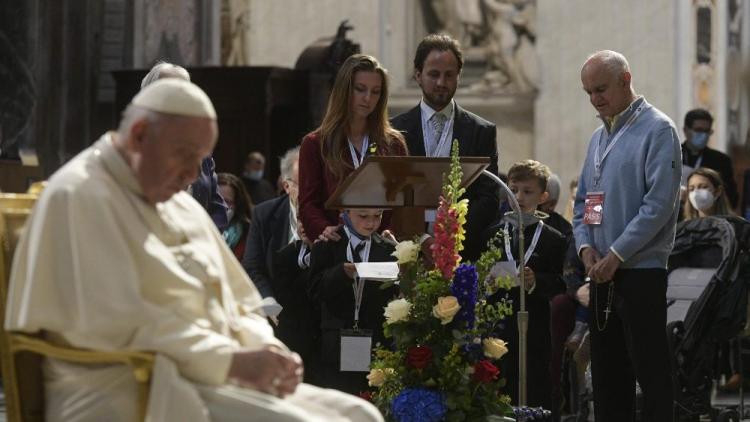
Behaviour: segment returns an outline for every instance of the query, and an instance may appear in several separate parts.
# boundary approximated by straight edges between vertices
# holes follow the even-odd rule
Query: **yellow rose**
[[[439,297],[438,302],[433,308],[433,316],[441,320],[441,324],[445,325],[451,322],[456,314],[460,309],[461,307],[458,302],[456,297],[452,296],[447,296],[445,297]]]
[[[391,324],[403,320],[407,319],[408,316],[411,309],[412,305],[408,300],[402,298],[389,302],[387,306],[384,309],[384,315],[386,319],[386,324]]]
[[[395,247],[395,251],[391,255],[397,258],[399,264],[404,264],[416,261],[420,247],[419,245],[412,241],[403,241],[398,243]]]
[[[386,368],[384,369],[371,369],[370,373],[367,376],[368,381],[368,385],[374,387],[378,387],[382,386],[388,376],[392,375],[395,371],[391,368]]]
[[[508,352],[507,344],[505,341],[495,338],[490,337],[483,340],[483,351],[485,356],[492,359],[499,359],[503,356]]]

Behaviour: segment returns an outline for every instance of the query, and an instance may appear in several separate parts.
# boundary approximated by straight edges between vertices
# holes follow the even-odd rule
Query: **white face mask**
[[[699,211],[704,212],[710,209],[713,205],[716,199],[713,193],[707,189],[695,189],[689,193],[689,200],[693,207]]]
[[[234,209],[232,208],[228,208],[226,212],[228,222],[229,221],[231,221],[233,219],[234,215]]]

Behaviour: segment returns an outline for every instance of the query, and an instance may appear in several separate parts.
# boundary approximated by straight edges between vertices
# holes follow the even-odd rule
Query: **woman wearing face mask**
[[[702,217],[734,215],[730,207],[723,183],[719,173],[709,168],[699,167],[691,172],[687,179],[688,191],[688,196],[683,209],[685,221]],[[731,356],[735,346],[731,343],[735,340],[731,340],[720,345],[719,364],[724,375],[728,377],[727,381],[718,388],[727,391],[736,391],[742,381],[742,376],[733,369],[739,367],[738,356]]]
[[[225,240],[234,253],[238,260],[242,259],[244,252],[251,216],[253,204],[241,180],[232,174],[224,173],[217,174],[219,191],[227,206],[227,214],[228,226],[222,233]]]
[[[408,156],[406,145],[402,135],[390,125],[387,116],[388,80],[386,71],[373,56],[356,54],[346,60],[338,72],[328,101],[327,110],[320,127],[304,137],[301,145],[299,161],[299,213],[306,235],[312,240],[321,239],[338,241],[339,216],[337,211],[325,209],[325,204],[340,183],[360,165],[368,155]],[[384,213],[382,226],[388,227],[389,213]]]
[[[734,215],[733,211],[731,210],[722,180],[718,172],[708,168],[700,167],[691,172],[687,179],[688,191],[688,196],[685,202],[683,211],[685,220],[709,216]]]

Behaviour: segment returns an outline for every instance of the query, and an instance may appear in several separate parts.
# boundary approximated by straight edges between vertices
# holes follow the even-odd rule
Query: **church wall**
[[[579,70],[589,54],[597,50],[608,49],[619,51],[628,58],[632,72],[635,91],[674,120],[680,129],[682,117],[677,102],[677,91],[683,88],[677,83],[676,22],[674,1],[633,0],[625,6],[623,2],[593,2],[585,0],[571,0],[563,2],[538,1],[537,22],[538,31],[537,52],[540,62],[540,88],[535,107],[535,135],[534,158],[549,165],[560,176],[563,186],[559,210],[563,209],[562,203],[567,197],[567,185],[571,179],[578,176],[591,134],[601,124],[582,87]]]

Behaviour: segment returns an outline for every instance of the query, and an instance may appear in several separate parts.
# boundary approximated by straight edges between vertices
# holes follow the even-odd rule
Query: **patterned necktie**
[[[432,144],[432,151],[428,152],[430,156],[434,156],[438,151],[437,151],[447,118],[444,114],[440,113],[434,113],[430,120],[430,124],[433,130],[434,134],[434,138]]]

